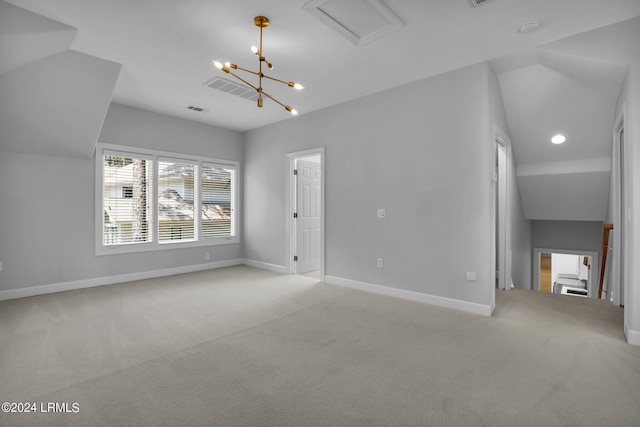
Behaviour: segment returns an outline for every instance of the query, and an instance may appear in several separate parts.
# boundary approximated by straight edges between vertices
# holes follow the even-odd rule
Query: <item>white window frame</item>
[[[238,196],[240,184],[240,162],[192,155],[117,145],[98,142],[96,145],[95,156],[95,252],[96,256],[103,255],[132,253],[185,248],[235,244],[240,242],[238,226]],[[103,169],[105,153],[109,155],[140,157],[153,161],[153,178],[148,190],[151,208],[151,217],[149,226],[150,242],[130,243],[118,245],[103,245],[103,224],[104,220],[103,201],[104,194]],[[167,241],[158,242],[158,162],[163,160],[176,161],[183,161],[196,164],[196,172],[194,176],[194,216],[195,238],[190,240],[173,242]],[[213,237],[201,238],[201,203],[200,190],[202,164],[222,168],[233,169],[234,182],[231,197],[231,237]]]

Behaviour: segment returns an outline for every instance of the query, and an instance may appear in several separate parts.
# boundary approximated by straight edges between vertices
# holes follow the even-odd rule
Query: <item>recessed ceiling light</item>
[[[534,21],[535,22],[529,22],[524,24],[519,28],[519,32],[524,34],[531,33],[535,31],[539,28],[539,24],[538,23]]]
[[[560,134],[556,135],[551,138],[551,142],[554,144],[561,144],[565,142],[566,141],[566,137],[563,135]]]

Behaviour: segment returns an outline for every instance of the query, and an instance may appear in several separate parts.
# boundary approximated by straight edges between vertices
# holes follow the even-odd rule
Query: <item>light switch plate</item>
[[[469,281],[477,281],[477,273],[475,272],[467,272],[466,275],[466,280]]]

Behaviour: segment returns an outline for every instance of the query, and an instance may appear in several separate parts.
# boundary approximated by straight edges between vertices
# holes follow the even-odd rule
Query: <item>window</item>
[[[235,181],[235,169],[218,167],[211,164],[203,164],[201,173],[202,215],[202,237],[206,239],[211,238],[228,237],[232,235],[234,215],[233,214],[233,193],[232,188]]]
[[[134,155],[104,154],[102,163],[103,181],[103,202],[101,208],[103,212],[103,245],[116,245],[148,242],[150,235],[149,230],[150,206],[148,196],[149,192],[148,179],[152,173],[152,162],[146,158]]]
[[[192,162],[161,160],[158,164],[158,237],[159,242],[186,240],[194,240],[195,236],[194,175],[197,166]]]
[[[167,249],[172,248],[237,243],[236,219],[237,213],[235,207],[238,163],[198,157],[137,149],[106,144],[98,144],[96,159],[96,255]]]

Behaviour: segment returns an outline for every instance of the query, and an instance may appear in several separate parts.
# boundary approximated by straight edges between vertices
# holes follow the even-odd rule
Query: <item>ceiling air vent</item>
[[[258,97],[257,91],[253,89],[248,86],[231,81],[221,77],[217,77],[203,85],[214,89],[219,90],[251,101],[255,101]]]
[[[468,0],[470,7],[475,8],[483,5],[492,1],[494,0]]]
[[[199,107],[193,106],[188,106],[187,109],[190,110],[203,113],[209,112],[210,110]]]

